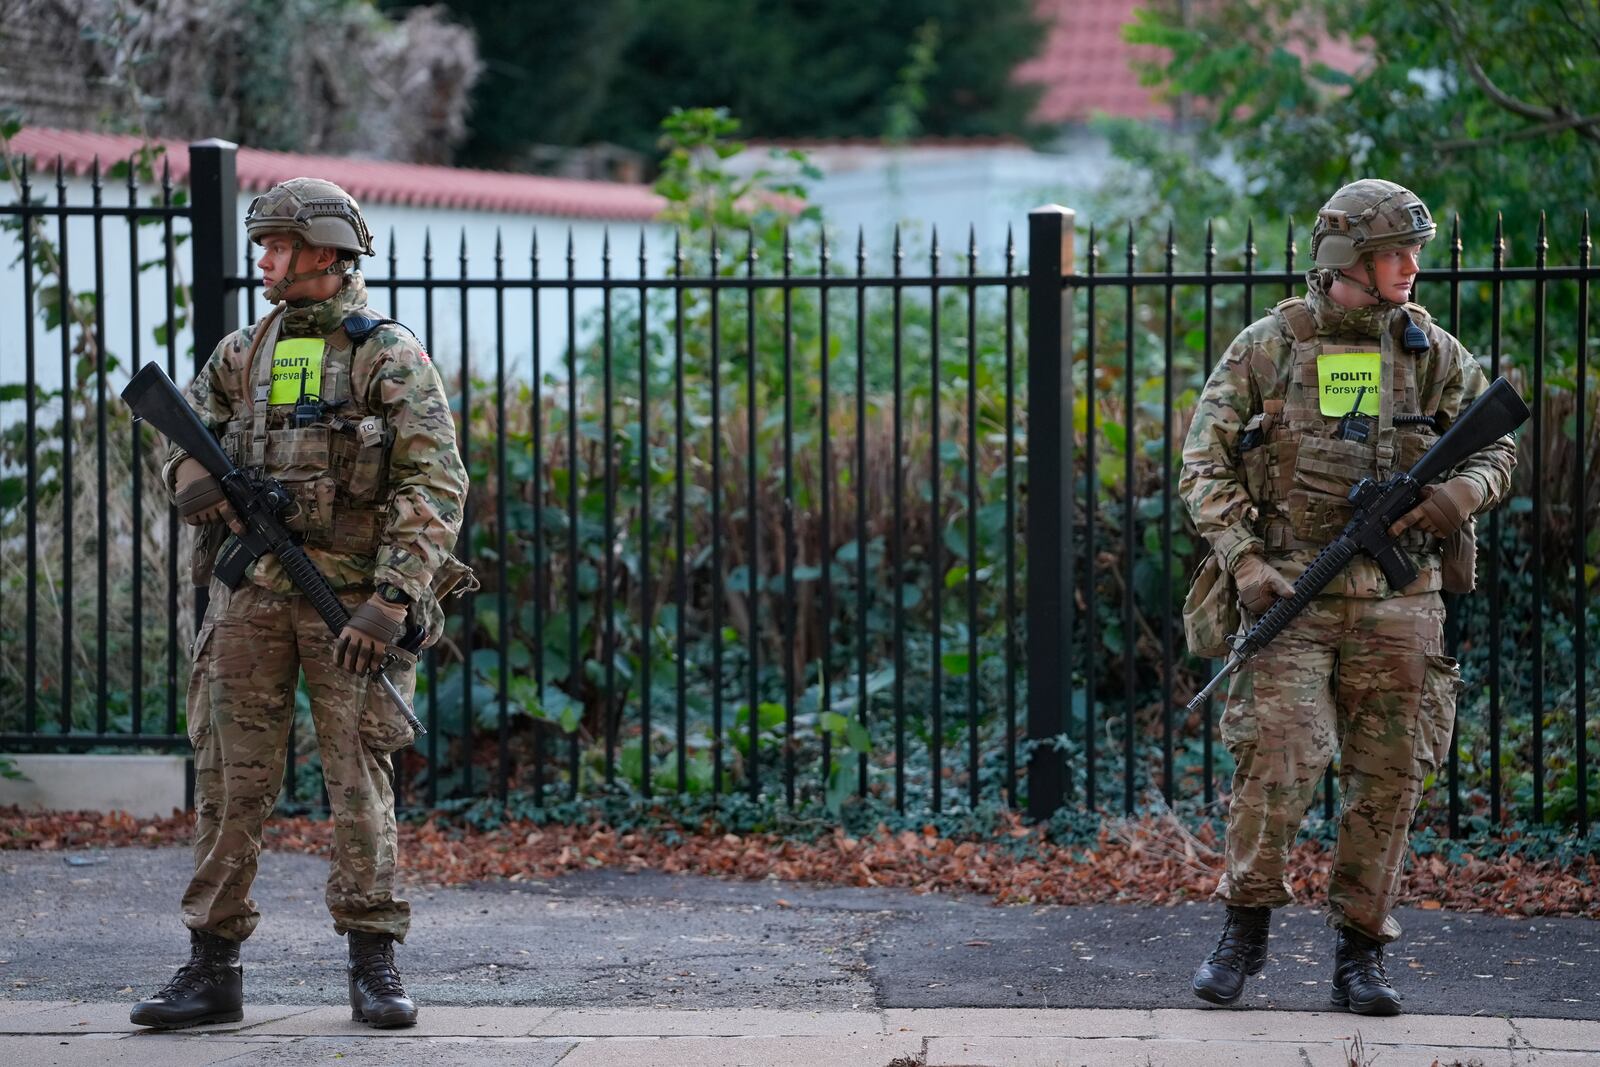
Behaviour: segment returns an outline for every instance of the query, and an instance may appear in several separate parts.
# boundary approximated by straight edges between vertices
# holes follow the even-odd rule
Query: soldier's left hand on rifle
[[[1420,525],[1425,532],[1441,539],[1449,536],[1461,527],[1484,503],[1484,493],[1478,482],[1468,477],[1458,476],[1436,486],[1425,486],[1421,489],[1423,500],[1390,527],[1390,535],[1396,538],[1413,525]]]

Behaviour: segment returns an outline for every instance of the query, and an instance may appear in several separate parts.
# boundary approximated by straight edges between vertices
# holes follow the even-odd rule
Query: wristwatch
[[[403,590],[389,583],[381,582],[376,585],[376,593],[384,602],[396,605],[406,605],[411,601],[411,597]]]

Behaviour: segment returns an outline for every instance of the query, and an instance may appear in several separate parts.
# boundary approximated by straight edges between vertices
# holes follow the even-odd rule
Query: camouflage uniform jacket
[[[1490,383],[1474,357],[1417,304],[1405,308],[1426,334],[1430,347],[1418,357],[1400,350],[1398,339],[1406,321],[1394,304],[1347,309],[1325,296],[1314,275],[1305,301],[1287,302],[1246,328],[1229,346],[1204,387],[1185,441],[1179,490],[1199,531],[1229,569],[1246,552],[1262,552],[1290,581],[1297,577],[1352,513],[1344,496],[1357,479],[1406,469]],[[1340,419],[1322,415],[1309,395],[1316,383],[1315,353],[1321,346],[1371,350],[1375,342],[1384,351],[1386,413],[1366,445],[1336,439]],[[1452,473],[1474,479],[1484,492],[1483,512],[1497,504],[1508,490],[1515,461],[1515,447],[1508,436],[1470,457]],[[1440,541],[1413,527],[1401,540],[1421,572],[1405,593],[1420,593],[1441,589]],[[1325,591],[1354,598],[1394,595],[1374,561],[1360,554]],[[1390,425],[1395,414],[1437,414],[1436,427]],[[1298,332],[1285,311],[1297,312]]]
[[[276,337],[325,339],[320,391],[330,410],[311,428],[292,427],[293,404],[266,404],[265,434],[257,436],[252,386],[260,381],[261,361],[274,359],[267,343],[260,344],[249,366],[252,343],[267,319],[224,337],[185,394],[202,421],[216,432],[231,460],[242,466],[260,466],[283,483],[296,501],[287,525],[302,537],[309,556],[336,589],[385,581],[422,602],[435,573],[448,561],[461,524],[468,480],[456,443],[454,422],[441,378],[416,339],[398,324],[381,324],[354,345],[344,327],[350,316],[381,317],[366,308],[366,289],[358,272],[330,299],[303,306],[283,305]],[[293,591],[292,584],[274,557],[255,562],[249,575],[256,584],[281,594]],[[163,473],[170,492],[182,450],[172,448]]]

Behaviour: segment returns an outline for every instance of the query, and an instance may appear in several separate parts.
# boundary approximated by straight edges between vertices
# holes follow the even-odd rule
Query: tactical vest
[[[1271,552],[1321,549],[1339,533],[1354,514],[1346,495],[1364,476],[1382,480],[1396,470],[1408,469],[1437,438],[1433,427],[1420,419],[1415,357],[1396,350],[1395,340],[1387,334],[1376,342],[1379,349],[1378,414],[1366,421],[1364,441],[1341,437],[1342,417],[1323,413],[1318,359],[1325,356],[1371,351],[1375,343],[1339,344],[1318,336],[1314,316],[1302,297],[1281,301],[1272,311],[1292,347],[1290,359],[1278,366],[1262,353],[1250,370],[1263,399],[1263,410],[1243,427],[1239,454],[1247,489],[1260,510],[1259,532]],[[1414,552],[1437,552],[1439,542],[1415,526],[1401,537],[1402,546]],[[1420,307],[1411,307],[1413,318],[1427,315]]]
[[[366,307],[354,313],[332,334],[324,338],[319,393],[314,418],[296,421],[296,404],[270,403],[274,356],[281,318],[278,308],[259,325],[246,360],[248,388],[242,411],[222,428],[221,443],[228,457],[238,466],[259,468],[282,483],[294,502],[283,520],[307,547],[362,556],[376,555],[388,514],[387,482],[393,433],[382,415],[368,408],[367,395],[376,362],[355,360],[359,347],[377,327],[393,321]]]

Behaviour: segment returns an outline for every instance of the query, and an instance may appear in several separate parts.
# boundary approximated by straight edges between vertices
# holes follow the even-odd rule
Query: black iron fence
[[[397,786],[411,806],[486,796],[543,803],[608,789],[837,805],[868,794],[905,811],[1019,802],[1041,817],[1063,806],[1130,812],[1149,799],[1185,806],[1213,803],[1232,766],[1214,736],[1215,707],[1189,721],[1178,710],[1209,669],[1184,650],[1176,612],[1200,547],[1172,491],[1191,399],[1232,334],[1301,282],[1292,227],[1283,232],[1283,268],[1263,268],[1252,226],[1231,252],[1210,231],[1188,270],[1169,230],[1155,271],[1143,271],[1132,226],[1112,242],[1054,207],[1029,215],[1025,269],[1010,239],[999,263],[982,266],[973,234],[958,251],[895,244],[876,264],[860,238],[847,250],[784,232],[689,233],[580,265],[572,243],[495,253],[492,276],[470,273],[464,235],[453,271],[437,270],[430,236],[420,276],[401,275],[394,234],[366,278],[375,305],[401,308],[430,352],[439,340],[458,354],[445,373],[474,485],[458,547],[485,584],[459,603],[420,672],[417,705],[430,733],[397,761]],[[160,443],[109,395],[135,364],[159,357],[179,379],[176,337],[190,314],[196,366],[224,334],[260,311],[248,251],[239,248],[232,148],[212,141],[191,147],[190,205],[165,180],[151,203],[129,175],[123,205],[107,205],[97,168],[90,205],[70,205],[59,166],[52,204],[24,172],[18,201],[0,212],[20,251],[20,312],[4,324],[0,606],[7,646],[0,695],[0,750],[121,746],[179,749],[189,616],[183,535],[154,483]],[[1421,288],[1446,324],[1531,399],[1515,498],[1485,524],[1481,593],[1451,604],[1449,638],[1469,678],[1443,783],[1449,831],[1515,814],[1589,827],[1588,629],[1595,613],[1595,403],[1587,379],[1591,263],[1586,220],[1570,266],[1550,266],[1542,228],[1532,266],[1507,266],[1497,230],[1487,266],[1466,266],[1459,220]],[[129,278],[164,272],[165,321],[129,321],[124,360],[109,356],[102,226],[127,226]],[[289,802],[318,802],[315,743],[300,729],[285,784]],[[67,256],[69,222],[93,228],[95,260],[81,271]],[[60,390],[40,387],[39,351],[59,347]],[[178,220],[188,220],[190,287],[177,284]],[[142,270],[140,232],[155,227],[157,262]],[[92,603],[72,565],[88,560],[96,571]],[[507,327],[508,305],[533,324],[524,336]],[[597,294],[597,309],[580,315],[578,294]]]

